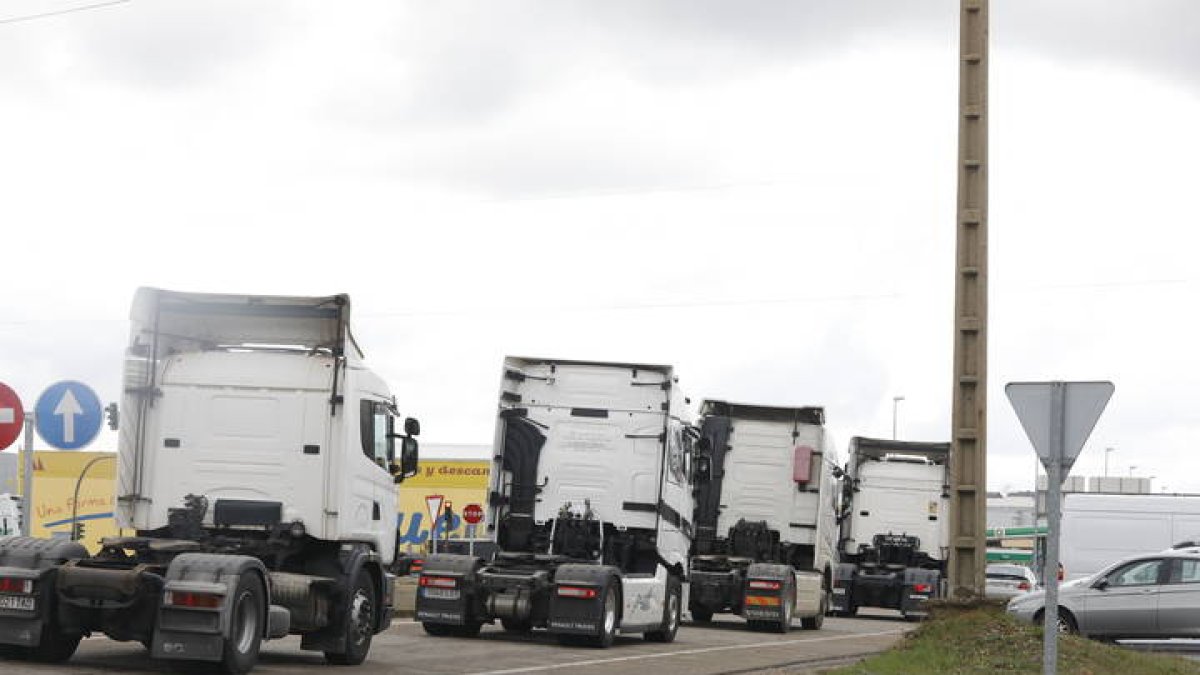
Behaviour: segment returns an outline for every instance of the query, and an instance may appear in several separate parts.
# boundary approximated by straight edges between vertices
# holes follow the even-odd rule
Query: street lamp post
[[[1110,447],[1105,448],[1104,461],[1104,476],[1106,479],[1109,475],[1109,457],[1110,453],[1114,452],[1116,448]]]
[[[1129,465],[1129,476],[1133,478],[1134,472],[1137,469],[1137,465]]]
[[[892,423],[893,430],[892,437],[893,441],[897,439],[897,415],[898,403],[906,399],[902,396],[893,396],[893,407]]]

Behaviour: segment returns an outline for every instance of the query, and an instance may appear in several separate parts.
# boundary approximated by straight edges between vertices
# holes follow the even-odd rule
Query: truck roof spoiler
[[[924,442],[902,441],[861,437],[852,437],[850,447],[850,455],[862,459],[882,459],[894,455],[925,458],[936,463],[943,463],[949,458],[951,444],[947,442]]]
[[[227,348],[329,350],[333,355],[362,359],[362,352],[349,330],[350,300],[346,294],[311,297],[176,292],[143,286],[136,291],[130,317],[132,325],[131,344],[155,348],[156,356],[181,352]]]
[[[706,399],[701,402],[700,415],[716,415],[770,421],[798,422],[806,424],[821,425],[825,424],[825,415],[824,408],[819,406],[800,406],[796,407],[780,406],[771,406],[710,399]]]

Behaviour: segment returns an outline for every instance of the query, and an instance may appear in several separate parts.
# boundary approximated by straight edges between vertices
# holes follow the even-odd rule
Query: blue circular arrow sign
[[[40,396],[35,407],[35,421],[37,432],[46,443],[58,449],[71,450],[83,447],[94,440],[101,426],[103,415],[100,400],[93,390],[85,384],[74,381],[61,381],[50,386]]]

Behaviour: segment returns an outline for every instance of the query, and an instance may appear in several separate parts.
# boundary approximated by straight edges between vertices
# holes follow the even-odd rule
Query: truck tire
[[[239,675],[249,672],[256,664],[264,630],[263,619],[266,609],[265,595],[261,580],[257,573],[245,570],[240,576],[232,597],[231,622],[230,636],[224,641],[220,670],[231,675]]]
[[[81,634],[68,635],[58,632],[56,626],[52,634],[48,629],[43,632],[40,644],[36,647],[29,648],[28,656],[31,660],[46,663],[59,663],[69,660],[75,652],[81,640]]]
[[[781,600],[781,608],[782,616],[778,621],[770,622],[766,622],[768,627],[774,632],[781,633],[787,633],[791,630],[791,626],[794,615],[795,601],[795,589],[790,587]]]
[[[811,617],[802,617],[801,624],[804,630],[818,630],[822,628],[825,616],[828,611],[829,606],[829,595],[826,591],[822,596],[818,614]]]
[[[644,637],[647,641],[669,643],[674,641],[680,624],[682,597],[682,586],[680,581],[672,575],[668,580],[664,605],[664,614],[662,626],[660,630],[645,632]]]
[[[714,612],[710,609],[706,607],[701,607],[693,607],[690,611],[693,622],[700,623],[707,623],[711,622]]]
[[[369,652],[374,632],[376,605],[376,594],[373,581],[366,569],[360,569],[356,575],[354,585],[349,595],[349,601],[343,610],[342,623],[345,633],[345,650],[341,652],[323,652],[328,662],[335,665],[359,665],[365,660]]]

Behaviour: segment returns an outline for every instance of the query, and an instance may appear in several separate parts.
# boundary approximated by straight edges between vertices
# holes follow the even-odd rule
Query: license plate
[[[6,595],[0,595],[0,609],[12,609],[28,611],[33,611],[35,608],[35,598],[32,596]]]
[[[444,600],[458,600],[461,596],[461,591],[456,589],[444,589],[427,587],[422,589],[423,596],[429,599]]]
[[[836,588],[832,589],[833,594],[838,595],[845,595],[846,593],[846,589],[844,588]]]

